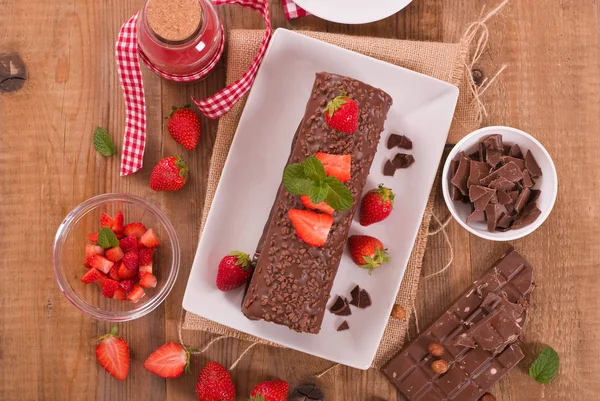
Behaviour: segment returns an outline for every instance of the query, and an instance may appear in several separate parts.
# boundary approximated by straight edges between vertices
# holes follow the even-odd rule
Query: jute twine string
[[[485,92],[490,88],[507,66],[503,64],[491,78],[485,78],[479,85],[475,81],[471,72],[487,48],[489,37],[489,31],[486,24],[489,19],[499,13],[502,8],[507,4],[509,0],[504,0],[485,15],[485,5],[482,9],[479,20],[472,23],[467,29],[461,40],[469,44],[475,43],[475,48],[464,64],[466,74],[468,78],[468,86],[476,106],[476,120],[481,125],[488,113],[482,98]],[[443,268],[434,273],[424,276],[427,279],[440,275],[446,271],[453,264],[454,252],[446,229],[451,221],[451,215],[442,222],[434,212],[431,217],[437,222],[437,227],[428,231],[428,236],[432,236],[442,232],[450,253],[449,259]],[[233,370],[238,364],[251,350],[259,342],[251,342],[251,345],[246,348],[232,364],[228,370]],[[195,353],[204,353],[219,341],[230,336],[226,335],[218,335],[210,340],[204,347]],[[182,326],[186,312],[182,309],[177,329],[179,342],[185,347],[183,339]],[[314,377],[321,378],[336,369],[341,364],[335,363]],[[420,332],[417,310],[413,308],[412,315],[414,315],[416,331]]]
[[[469,84],[468,86],[473,97],[473,102],[477,104],[476,111],[476,119],[480,126],[483,122],[483,118],[489,116],[482,98],[484,94],[498,78],[503,71],[507,68],[506,64],[501,65],[497,72],[489,79],[487,77],[479,84],[476,83],[472,73],[475,65],[479,60],[487,48],[489,37],[489,30],[486,23],[489,19],[499,13],[502,8],[507,4],[509,0],[503,0],[499,5],[484,15],[486,5],[482,7],[479,20],[472,23],[467,29],[463,37],[470,45],[477,37],[475,49],[471,56],[466,58],[465,69]]]

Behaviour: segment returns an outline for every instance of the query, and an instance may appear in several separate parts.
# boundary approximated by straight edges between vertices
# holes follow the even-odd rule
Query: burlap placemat
[[[465,81],[465,69],[469,67],[469,48],[477,33],[480,22],[473,24],[459,43],[442,43],[418,42],[300,31],[300,33],[443,80],[459,87],[460,95],[448,141],[453,143],[478,126],[481,119],[481,111],[478,103],[472,100],[477,97],[477,89],[468,87],[473,83],[470,75]],[[396,303],[402,306],[406,312],[406,318],[402,319],[390,318],[372,366],[379,368],[402,347],[407,331],[421,272],[422,260],[427,243],[429,226],[431,222],[435,187],[428,202],[421,226],[399,291],[396,298]],[[201,228],[201,233],[213,199],[221,174],[246,98],[245,96],[231,111],[220,120],[211,161]],[[250,63],[259,46],[263,32],[256,30],[231,30],[228,36],[227,69],[227,85],[239,78]],[[217,334],[222,337],[232,337],[253,342],[277,346],[277,345],[208,320],[188,312],[183,312],[181,326],[182,330],[198,330]]]

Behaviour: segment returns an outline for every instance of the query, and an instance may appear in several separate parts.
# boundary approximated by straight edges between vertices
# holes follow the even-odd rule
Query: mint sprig
[[[558,373],[559,367],[559,356],[557,352],[549,346],[546,346],[529,368],[529,375],[538,382],[543,384],[550,383]]]
[[[98,245],[106,249],[119,246],[119,241],[116,236],[112,230],[106,227],[102,227],[98,233]]]
[[[115,146],[111,138],[105,129],[101,127],[96,127],[93,136],[93,143],[96,149],[101,155],[106,156],[110,156],[115,153]]]
[[[324,167],[320,160],[311,155],[301,164],[291,164],[285,167],[283,178],[283,182],[286,189],[291,193],[295,195],[306,195],[310,197],[311,202],[317,204],[323,201],[336,210],[341,211],[347,210],[352,206],[353,200],[351,193],[345,185],[335,177],[327,176]]]

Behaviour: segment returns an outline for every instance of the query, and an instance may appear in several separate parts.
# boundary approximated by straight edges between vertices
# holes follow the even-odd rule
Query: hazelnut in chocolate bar
[[[317,74],[304,116],[297,129],[284,175],[255,254],[256,266],[242,303],[242,311],[250,319],[267,321],[286,326],[298,332],[315,333],[319,332],[354,214],[373,161],[388,112],[392,103],[391,97],[382,90],[348,77],[323,72]],[[318,188],[309,188],[315,180],[321,180]]]
[[[525,356],[517,343],[525,323],[530,295],[535,287],[533,267],[516,250],[511,249],[485,274],[474,282],[436,321],[388,362],[382,369],[384,373],[408,400],[431,400],[476,401]]]

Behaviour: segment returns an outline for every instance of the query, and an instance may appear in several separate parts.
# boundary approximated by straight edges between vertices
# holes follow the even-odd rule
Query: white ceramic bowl
[[[537,229],[546,220],[552,209],[557,196],[558,183],[556,170],[550,155],[540,142],[530,135],[520,130],[514,128],[501,126],[491,126],[474,131],[457,143],[450,153],[443,168],[442,179],[443,196],[447,206],[455,220],[471,233],[482,238],[495,241],[509,241],[524,237]],[[501,232],[488,232],[486,222],[480,222],[469,225],[465,222],[471,211],[471,206],[458,201],[453,201],[450,196],[450,164],[457,156],[459,152],[463,151],[469,154],[478,150],[478,144],[481,139],[492,134],[501,134],[505,144],[518,144],[524,154],[529,149],[542,170],[543,175],[537,180],[534,189],[542,190],[536,203],[542,214],[530,225],[517,229]]]

